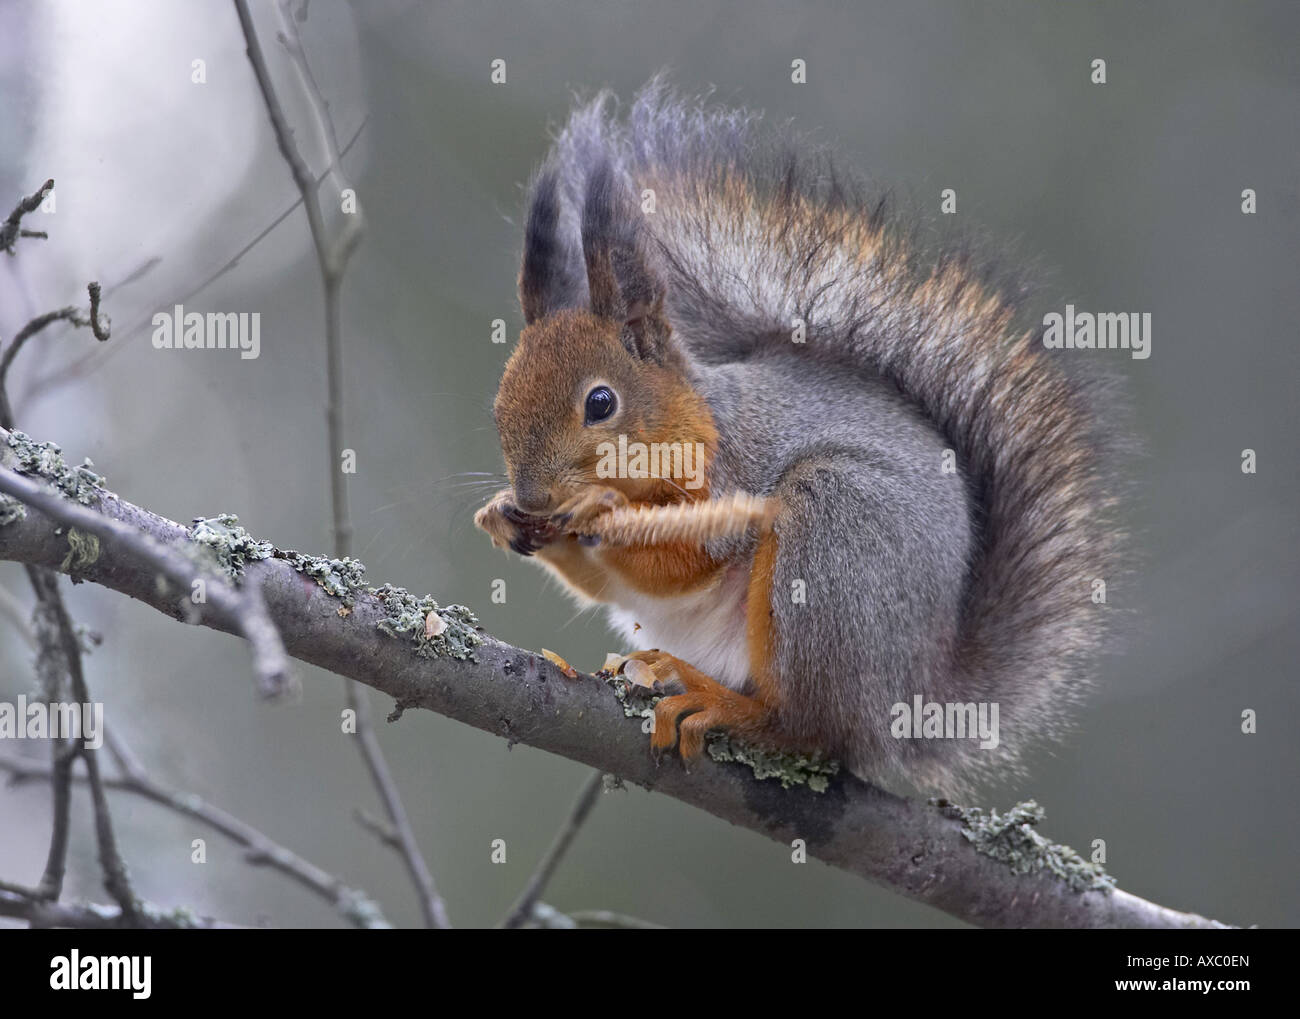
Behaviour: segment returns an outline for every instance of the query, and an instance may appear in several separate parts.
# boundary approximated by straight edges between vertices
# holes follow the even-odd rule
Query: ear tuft
[[[519,281],[520,300],[526,324],[530,324],[562,308],[577,306],[580,302],[582,281],[576,266],[576,253],[562,239],[560,231],[561,205],[558,174],[553,167],[545,167],[537,176],[532,186],[525,232],[523,258]]]
[[[609,161],[605,159],[588,176],[582,219],[582,240],[591,310],[593,314],[621,323],[621,340],[633,356],[660,362],[664,360],[671,331],[663,314],[664,288],[646,259],[644,232],[639,212],[628,197],[625,187]]]

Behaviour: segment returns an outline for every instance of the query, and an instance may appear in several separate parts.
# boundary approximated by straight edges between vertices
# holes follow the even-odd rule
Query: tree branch
[[[303,557],[285,554],[247,564],[244,586],[259,586],[289,655],[378,689],[395,700],[399,709],[426,708],[505,738],[566,757],[685,802],[789,847],[793,839],[803,839],[810,855],[970,922],[986,926],[1077,927],[1222,927],[1217,921],[1163,907],[1118,889],[1076,891],[1069,881],[1047,867],[1019,873],[1035,861],[1023,852],[1010,861],[982,851],[970,825],[951,807],[906,800],[845,774],[832,778],[825,792],[755,778],[747,767],[703,761],[688,771],[677,759],[655,764],[638,721],[630,720],[610,684],[588,674],[570,678],[542,656],[477,633],[478,644],[460,654],[442,638],[425,639],[423,627],[407,632],[412,597],[394,588],[349,587],[346,604],[300,569]],[[59,498],[28,502],[30,481],[20,488],[8,470],[0,472],[0,487],[37,509],[0,527],[0,558],[58,568],[66,559],[69,543],[59,527],[86,525],[85,515],[99,514],[116,528],[147,534],[152,544],[174,554],[192,542],[185,527],[100,490],[93,510]],[[78,566],[76,576],[131,596],[176,619],[185,618],[174,597],[158,589],[156,560],[136,541],[103,542],[98,559]],[[204,613],[203,624],[233,634],[239,626],[228,614]],[[0,459],[12,458],[0,432]]]

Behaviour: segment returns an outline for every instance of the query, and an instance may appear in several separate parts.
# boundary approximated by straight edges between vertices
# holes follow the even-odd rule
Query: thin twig
[[[354,808],[353,815],[356,821],[370,832],[376,839],[389,848],[400,852],[402,848],[400,839],[390,825],[375,817],[368,812],[361,808]]]
[[[557,833],[553,842],[500,926],[509,929],[521,927],[532,916],[534,908],[558,866],[592,809],[604,786],[604,774],[595,770],[583,785],[569,815]]]
[[[326,172],[341,174],[341,153],[333,119],[329,112],[329,105],[312,71],[303,46],[298,21],[288,9],[289,3],[283,2],[276,5],[282,29],[277,38],[291,58],[303,89],[310,99],[309,105],[316,123],[317,130],[328,153],[330,164]]]
[[[0,355],[0,426],[13,429],[14,413],[7,394],[7,376],[12,363],[27,341],[51,324],[57,321],[71,321],[74,325],[78,324],[77,309],[71,306],[45,313],[31,320],[21,329]]]
[[[87,749],[84,729],[79,739],[79,756],[84,764],[91,793],[99,858],[106,888],[120,907],[124,919],[133,920],[138,914],[137,902],[116,837],[96,753]],[[54,603],[74,700],[83,706],[91,703],[88,685],[85,679],[81,651],[73,625],[60,596]]]
[[[110,337],[110,323],[107,316],[100,317],[101,286],[99,282],[90,282],[88,286],[90,305],[89,325],[95,338],[101,342],[106,342]]]
[[[34,195],[21,200],[0,227],[0,250],[12,253],[13,245],[19,236],[33,236],[41,232],[20,231],[20,224],[24,216],[36,210],[54,187],[54,179],[48,179]]]
[[[90,318],[83,317],[73,305],[43,314],[29,321],[16,335],[0,356],[0,426],[12,429],[14,425],[14,415],[7,393],[7,376],[13,361],[28,341],[54,322],[67,321],[75,327],[90,327],[94,336],[102,342],[108,340],[110,335],[108,317],[100,315],[101,288],[99,282],[90,282],[88,288],[90,303]]]
[[[345,477],[337,460],[343,449],[343,384],[340,291],[349,258],[360,241],[362,229],[359,214],[344,216],[343,228],[335,240],[328,235],[319,196],[320,182],[311,172],[299,150],[274,87],[246,0],[233,0],[246,42],[247,54],[264,101],[277,144],[303,200],[323,285],[327,368],[327,464],[330,481],[335,556],[343,560],[351,554],[352,530]],[[347,707],[353,712],[358,745],[402,848],[402,857],[419,894],[426,925],[442,928],[451,926],[444,905],[420,849],[396,784],[374,732],[370,706],[363,691],[349,679],[345,683]],[[340,154],[331,129],[325,132],[333,171],[341,176]],[[317,105],[317,97],[309,89],[307,98],[319,125],[329,121],[326,112]],[[307,60],[299,47],[297,58],[301,72]]]
[[[348,705],[356,711],[355,735],[361,742],[362,753],[399,844],[400,852],[412,881],[419,893],[422,913],[427,926],[447,929],[451,926],[444,902],[437,889],[418,844],[395,781],[387,764],[374,732],[370,706],[363,687],[350,679],[346,681]]]
[[[55,703],[63,699],[69,668],[59,631],[60,619],[66,618],[56,573],[51,568],[27,564],[26,570],[37,599],[37,610],[34,615],[34,638],[38,648],[36,668],[46,702]],[[41,896],[56,901],[62,893],[70,835],[71,809],[71,785],[74,761],[79,748],[60,736],[50,739],[51,764],[50,769],[52,811],[51,832],[46,863],[38,886]]]

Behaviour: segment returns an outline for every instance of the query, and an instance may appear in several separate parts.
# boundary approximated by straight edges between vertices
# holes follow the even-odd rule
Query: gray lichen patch
[[[172,923],[181,928],[188,929],[196,929],[203,926],[203,920],[192,908],[184,906],[178,906],[168,910],[160,908],[138,904],[143,914],[156,921]]]
[[[427,658],[447,656],[462,660],[476,660],[473,649],[483,643],[478,618],[465,606],[457,604],[442,607],[430,596],[419,598],[404,589],[387,584],[374,590],[373,594],[384,605],[387,615],[376,624],[382,632],[393,637],[410,635],[417,655]],[[445,625],[440,632],[431,634],[427,621],[430,613],[436,613]]]
[[[0,527],[22,520],[26,515],[26,506],[16,499],[4,494],[0,494]]]
[[[654,706],[662,699],[662,695],[652,694],[645,688],[638,686],[620,675],[601,669],[595,675],[610,685],[623,708],[625,716],[631,718],[652,718],[654,714]]]
[[[61,447],[51,442],[39,443],[20,431],[9,432],[5,443],[13,453],[13,468],[20,473],[41,478],[51,484],[66,497],[84,505],[91,505],[102,492],[106,479],[95,471],[92,461],[85,459],[81,466],[70,467],[63,458]],[[0,515],[0,523],[6,522]]]
[[[209,518],[196,518],[188,532],[191,540],[208,551],[214,556],[222,571],[233,580],[240,580],[247,562],[269,558],[274,552],[271,543],[254,539],[239,523],[238,517],[233,514],[225,513]]]
[[[739,763],[748,766],[759,779],[776,778],[787,789],[797,785],[806,785],[814,792],[825,792],[831,779],[839,772],[839,763],[819,756],[767,750],[732,739],[724,733],[709,737],[707,747],[710,756],[714,761]]]
[[[297,571],[312,578],[327,593],[340,599],[345,607],[349,608],[354,604],[356,592],[366,589],[364,565],[357,560],[350,558],[338,559],[321,556],[312,556],[294,551],[277,551],[274,556],[289,563]]]
[[[81,531],[71,526],[66,533],[69,549],[60,567],[62,572],[71,576],[86,569],[98,560],[100,552],[100,542],[96,535]]]
[[[1075,892],[1093,891],[1110,892],[1115,886],[1115,880],[1098,864],[1086,860],[1072,848],[1052,842],[1033,829],[1046,817],[1044,809],[1032,800],[1015,805],[1003,815],[992,809],[986,814],[981,808],[957,806],[941,799],[929,801],[941,809],[945,815],[961,822],[963,835],[978,852],[1007,864],[1015,875],[1047,870],[1061,879]]]
[[[747,744],[722,733],[711,733],[707,739],[707,752],[714,761],[747,765],[757,779],[778,779],[785,790],[797,785],[806,785],[814,792],[825,792],[840,766],[837,762],[820,757],[767,749]],[[650,718],[654,716],[654,707],[664,697],[615,674],[602,670],[594,674],[611,686],[628,718]]]
[[[342,915],[356,926],[367,929],[387,929],[391,927],[377,903],[360,890],[344,887],[337,892],[337,904]]]
[[[241,581],[247,564],[273,557],[282,560],[299,572],[311,578],[324,590],[350,608],[354,602],[356,592],[366,589],[364,564],[350,558],[338,559],[322,556],[313,556],[290,550],[277,550],[271,542],[255,538],[241,525],[236,514],[225,513],[209,518],[196,518],[188,533],[194,545],[206,550],[215,560],[220,570],[233,581]]]
[[[341,602],[340,615],[345,615],[352,608],[359,593],[372,593],[384,606],[388,613],[377,625],[389,636],[411,635],[417,654],[423,657],[448,656],[464,660],[474,660],[473,648],[483,643],[478,618],[464,605],[439,606],[431,597],[418,598],[403,589],[388,585],[371,589],[366,581],[364,564],[355,559],[308,555],[297,551],[275,549],[272,543],[256,539],[243,528],[234,514],[222,514],[215,517],[196,519],[189,533],[193,542],[210,552],[224,572],[238,582],[247,563],[274,557],[313,580],[328,594]],[[430,613],[436,613],[443,626],[429,627]]]

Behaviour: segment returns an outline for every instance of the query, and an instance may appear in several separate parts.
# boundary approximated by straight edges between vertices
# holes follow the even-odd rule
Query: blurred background
[[[1042,310],[1151,311],[1151,359],[1099,353],[1129,380],[1132,430],[1145,451],[1134,472],[1135,578],[1108,591],[1112,605],[1138,621],[1070,740],[1031,760],[1032,778],[982,790],[981,806],[1003,808],[1031,796],[1047,808],[1046,834],[1086,852],[1100,838],[1122,888],[1236,924],[1296,925],[1298,583],[1297,500],[1300,9],[1294,3],[630,2],[298,2],[290,5],[368,222],[343,290],[348,445],[357,451],[358,473],[349,479],[358,553],[371,577],[472,606],[496,636],[594,669],[617,644],[597,614],[578,614],[532,564],[494,550],[470,523],[479,498],[453,475],[502,468],[489,406],[509,346],[491,343],[492,320],[521,325],[515,296],[522,187],[577,94],[609,85],[625,98],[661,67],[681,86],[791,120],[938,219],[940,190],[956,189],[961,224],[977,224],[1014,257],[1042,267]],[[96,463],[123,497],[180,521],[227,511],[279,546],[326,553],[330,545],[320,282],[301,208],[258,239],[295,201],[228,2],[9,2],[0,9],[0,215],[54,176],[57,209],[29,218],[50,240],[24,240],[0,265],[0,337],[9,338],[35,314],[83,300],[88,279],[105,283],[112,341],[53,329],[27,347],[11,378],[19,427]],[[240,641],[173,622],[112,592],[63,585],[77,620],[105,637],[86,665],[93,694],[157,779],[197,792],[378,899],[395,923],[418,924],[420,913],[398,860],[352,819],[354,808],[380,811],[357,752],[340,730],[341,679],[304,667],[302,701],[274,708],[257,703]],[[675,926],[958,926],[958,921],[815,862],[792,866],[788,849],[662,797],[632,790],[605,794],[544,897],[562,910],[609,908]],[[485,926],[500,919],[550,840],[588,769],[423,712],[383,727],[388,702],[373,696],[381,738],[454,923]],[[239,922],[309,927],[342,923],[332,908],[272,872],[248,866],[221,836],[136,798],[114,794],[114,817],[140,895]],[[187,310],[261,312],[261,356],[152,348],[150,316],[182,301]],[[35,883],[44,860],[51,816],[46,787],[0,788],[0,879]],[[305,155],[319,174],[328,164],[282,46],[276,6],[254,3],[260,34]],[[103,901],[85,789],[77,789],[69,894]],[[0,617],[0,700],[33,690],[31,653]],[[0,586],[30,604],[22,568],[0,562]],[[208,839],[207,864],[189,862],[196,837]],[[1258,713],[1258,734],[1240,733],[1243,709]],[[807,60],[807,84],[790,83],[793,59]],[[1241,473],[1242,449],[1256,450],[1258,473]],[[507,604],[489,601],[493,579],[506,580]],[[1257,192],[1258,214],[1242,215],[1244,188]],[[1089,82],[1095,58],[1106,60],[1107,84]],[[506,840],[507,863],[491,862],[491,840]],[[505,60],[506,83],[489,80],[496,59]]]

